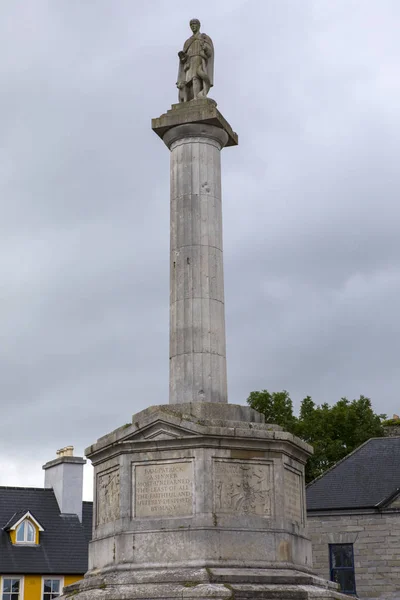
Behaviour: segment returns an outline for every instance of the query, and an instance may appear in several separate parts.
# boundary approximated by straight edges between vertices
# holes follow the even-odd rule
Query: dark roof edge
[[[52,488],[37,487],[33,487],[7,486],[0,486],[0,490],[23,490],[36,491],[40,491],[53,492]]]
[[[385,507],[386,505],[391,503],[399,494],[400,490],[400,488],[396,488],[391,494],[385,498],[383,498],[380,502],[375,505],[375,507],[380,509]]]
[[[367,444],[373,440],[378,439],[396,439],[382,436],[380,437],[376,437],[370,438],[363,443],[333,465],[312,481],[306,485],[306,489],[310,488],[314,484],[326,475],[331,471],[338,467],[341,463],[348,459],[362,448]]]
[[[327,508],[307,508],[307,514],[316,513],[338,513],[344,511],[356,512],[360,510],[365,511],[376,512],[378,509],[378,507],[371,504],[370,506],[338,506]]]

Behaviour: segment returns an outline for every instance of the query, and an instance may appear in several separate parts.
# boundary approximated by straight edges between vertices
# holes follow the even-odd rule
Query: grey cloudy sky
[[[210,94],[240,137],[240,147],[223,150],[223,187],[227,339],[230,402],[243,403],[252,389],[289,390],[297,408],[305,394],[320,402],[368,395],[378,412],[400,412],[400,303],[400,77],[399,0],[150,0],[141,3],[134,0],[2,0],[0,8],[0,229],[1,301],[0,390],[2,422],[0,441],[0,485],[43,485],[42,464],[54,457],[57,448],[73,443],[78,455],[101,435],[130,420],[132,414],[152,404],[168,403],[169,152],[150,129],[150,119],[166,111],[176,99],[177,52],[189,34],[188,19],[197,16],[216,47],[215,86]],[[91,485],[89,468],[84,492],[89,498]]]

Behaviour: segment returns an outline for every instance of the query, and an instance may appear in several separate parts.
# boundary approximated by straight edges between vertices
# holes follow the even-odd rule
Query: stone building
[[[400,599],[400,437],[384,437],[369,440],[309,485],[307,489],[307,510],[309,531],[312,541],[314,568],[318,575],[340,583],[342,591],[356,595],[362,599]]]

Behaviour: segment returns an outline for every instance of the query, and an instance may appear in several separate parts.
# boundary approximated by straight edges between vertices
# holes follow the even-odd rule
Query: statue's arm
[[[212,50],[210,45],[206,42],[205,42],[203,47],[203,51],[207,58],[211,57],[212,54]]]

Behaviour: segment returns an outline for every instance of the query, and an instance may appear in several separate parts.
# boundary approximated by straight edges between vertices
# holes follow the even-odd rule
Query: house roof
[[[376,508],[393,498],[400,489],[400,437],[371,438],[370,439],[307,486],[307,511],[341,509],[370,508]]]
[[[88,559],[88,544],[91,538],[92,508],[92,502],[83,502],[82,524],[76,515],[68,514],[61,514],[53,489],[6,487],[0,487],[0,572],[10,574],[26,573],[57,574],[82,574],[87,571]],[[8,531],[13,522],[28,511],[32,513],[44,529],[40,534],[40,543],[36,546],[21,546],[11,543]]]
[[[4,527],[3,529],[8,531],[9,530],[16,529],[19,524],[27,518],[31,519],[35,524],[38,527],[39,531],[43,531],[43,528],[34,516],[29,510],[19,510],[13,515],[9,521]]]

